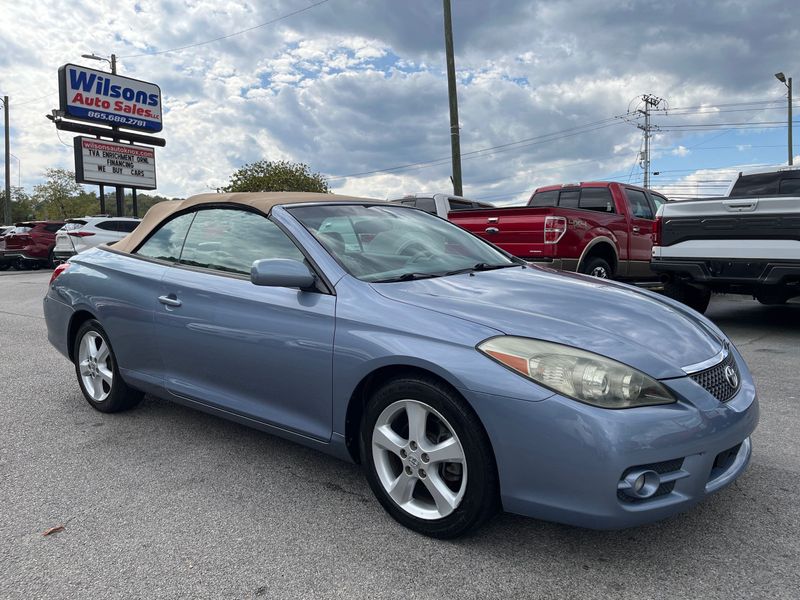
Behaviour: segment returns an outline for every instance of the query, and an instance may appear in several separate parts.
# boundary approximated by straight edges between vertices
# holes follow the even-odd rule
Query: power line
[[[503,144],[482,148],[461,154],[462,160],[467,160],[484,157],[503,152],[510,151],[559,140],[587,133],[622,123],[617,116],[554,132]],[[340,179],[361,177],[374,174],[391,172],[403,170],[411,170],[436,166],[450,162],[450,156],[378,169],[328,177],[328,180],[340,180]]]
[[[225,35],[204,41],[169,49],[124,56],[118,57],[121,59],[136,58],[140,57],[161,55],[201,46],[237,36],[278,22],[301,13],[308,11],[329,1],[330,0],[321,0],[313,4],[251,27]]]

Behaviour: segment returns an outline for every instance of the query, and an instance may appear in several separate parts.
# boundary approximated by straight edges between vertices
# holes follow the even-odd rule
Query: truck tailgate
[[[662,217],[660,246],[668,246],[694,240],[800,240],[800,197],[774,197],[732,198],[728,197],[671,203],[665,207]]]

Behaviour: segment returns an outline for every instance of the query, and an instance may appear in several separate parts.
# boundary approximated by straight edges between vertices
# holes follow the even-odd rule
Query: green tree
[[[329,193],[328,181],[320,173],[311,173],[307,164],[299,163],[294,163],[287,161],[267,161],[263,160],[241,167],[231,175],[229,184],[221,189],[225,192],[265,192],[276,191]]]
[[[34,219],[34,205],[30,197],[22,187],[11,187],[11,224],[22,221]],[[4,212],[5,202],[5,191],[0,192],[0,207]]]
[[[98,208],[98,199],[94,193],[86,193],[82,187],[76,182],[74,172],[63,169],[46,169],[46,182],[35,186],[32,198],[35,205],[36,217],[44,219],[63,219],[83,216],[97,212]]]

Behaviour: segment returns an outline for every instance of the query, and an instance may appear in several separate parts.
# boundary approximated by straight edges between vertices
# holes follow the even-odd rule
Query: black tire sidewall
[[[610,265],[605,259],[598,257],[590,257],[585,263],[582,270],[582,273],[592,276],[592,272],[595,268],[599,267],[603,267],[608,275],[606,279],[610,279],[614,276]]]
[[[465,402],[435,382],[412,378],[402,378],[390,382],[380,388],[368,401],[363,414],[360,441],[361,458],[368,482],[378,500],[394,519],[408,528],[428,536],[445,539],[459,536],[476,527],[495,512],[498,498],[496,469],[488,440],[477,418]],[[446,419],[457,435],[464,450],[467,467],[467,488],[459,506],[447,517],[432,521],[419,518],[407,513],[394,502],[385,490],[376,472],[372,454],[371,437],[377,418],[385,408],[396,401],[406,399],[418,400],[432,407]]]

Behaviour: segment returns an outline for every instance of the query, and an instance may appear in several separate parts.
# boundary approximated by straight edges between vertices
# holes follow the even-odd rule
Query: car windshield
[[[513,258],[455,225],[419,210],[397,206],[375,205],[320,205],[287,208],[289,212],[308,229],[351,275],[368,282],[389,282],[442,276],[465,272],[520,266],[523,262]]]

